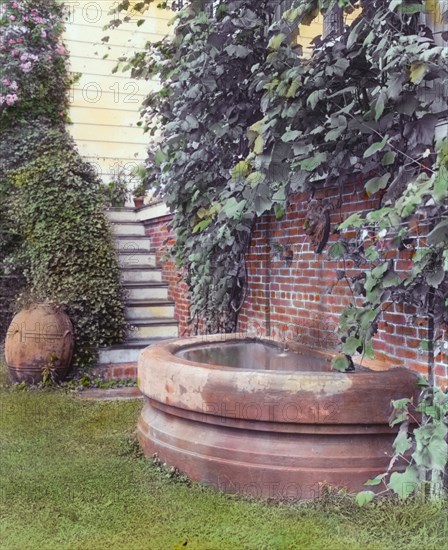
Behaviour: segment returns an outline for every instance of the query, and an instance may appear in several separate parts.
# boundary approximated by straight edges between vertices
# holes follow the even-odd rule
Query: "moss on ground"
[[[1,418],[0,433],[1,453],[0,510],[2,527],[0,531],[1,545],[4,550],[119,550],[194,550],[270,550],[303,549],[384,550],[445,549],[448,536],[447,507],[415,503],[404,505],[386,502],[359,510],[350,498],[328,498],[312,505],[273,505],[222,494],[195,484],[183,483],[137,453],[133,434],[142,401],[90,402],[60,391],[19,391],[4,387],[4,374],[0,374]]]

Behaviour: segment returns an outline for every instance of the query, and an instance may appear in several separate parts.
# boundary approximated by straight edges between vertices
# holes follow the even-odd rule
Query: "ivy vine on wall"
[[[249,154],[247,128],[261,117],[260,102],[262,91],[253,86],[253,68],[263,62],[268,41],[267,29],[272,21],[274,3],[257,0],[242,0],[218,5],[214,17],[204,12],[197,1],[175,15],[174,36],[155,43],[148,43],[145,51],[137,53],[124,67],[132,66],[133,77],[148,78],[156,74],[160,79],[161,89],[150,94],[144,102],[142,112],[143,126],[152,137],[148,152],[147,166],[149,173],[148,185],[158,188],[173,213],[173,226],[178,237],[174,252],[179,266],[185,268],[186,279],[191,289],[191,316],[205,330],[212,332],[236,330],[238,312],[244,299],[245,277],[245,254],[249,244],[254,214],[247,210],[243,216],[240,201],[241,189],[233,183],[232,174],[238,173],[238,162]],[[242,193],[259,209],[263,208],[254,189],[248,186]],[[122,2],[119,8],[128,9],[130,2]],[[117,26],[121,20],[115,18],[110,25]]]

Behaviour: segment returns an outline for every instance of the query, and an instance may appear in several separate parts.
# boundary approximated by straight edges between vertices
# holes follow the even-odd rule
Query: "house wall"
[[[107,182],[116,177],[119,170],[124,169],[128,172],[145,159],[148,138],[138,126],[140,105],[149,91],[157,88],[158,84],[156,80],[143,81],[130,78],[129,72],[111,73],[119,57],[128,56],[142,48],[146,42],[159,40],[170,33],[169,21],[173,15],[172,11],[158,9],[154,4],[143,16],[131,13],[131,21],[113,30],[104,31],[103,27],[113,16],[108,13],[114,4],[113,0],[69,0],[63,2],[69,8],[64,39],[70,54],[71,72],[81,73],[81,78],[73,87],[70,95],[71,103],[70,116],[73,123],[69,128],[83,157],[93,163],[102,179]],[[136,27],[136,20],[144,18],[145,22],[141,27]],[[100,41],[105,35],[110,37],[107,44]]]

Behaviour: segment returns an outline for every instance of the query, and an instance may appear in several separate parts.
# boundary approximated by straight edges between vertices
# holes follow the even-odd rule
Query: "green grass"
[[[132,436],[141,405],[141,401],[99,402],[84,401],[61,391],[16,391],[3,387],[0,391],[1,402],[0,433],[1,452],[0,463],[0,545],[3,550],[64,550],[68,549],[105,550],[123,549],[128,550],[217,549],[246,550],[326,549],[333,550],[431,550],[448,548],[448,516],[446,507],[414,503],[405,505],[388,502],[359,510],[349,498],[330,498],[312,505],[269,505],[219,493],[196,484],[190,486],[174,479],[147,459],[139,457],[135,452],[135,441]]]

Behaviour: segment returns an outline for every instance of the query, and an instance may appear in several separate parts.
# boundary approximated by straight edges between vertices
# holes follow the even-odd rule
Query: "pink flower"
[[[14,91],[17,91],[18,89],[18,85],[16,81],[12,81],[10,85],[10,89]]]
[[[19,52],[17,50],[13,50],[12,52],[12,56],[15,57],[19,57]]]
[[[21,70],[25,73],[27,73],[31,71],[32,65],[30,61],[27,62],[20,65]]]
[[[18,96],[15,94],[9,94],[5,96],[6,104],[9,106],[11,106],[18,101]]]
[[[13,8],[18,9],[19,6],[17,2],[13,2],[12,5]]]
[[[63,44],[58,44],[55,49],[55,52],[59,55],[64,55],[68,52],[67,51]]]
[[[6,85],[4,86],[8,86],[8,88],[11,84],[10,80],[8,79],[4,79],[3,82]]]
[[[42,29],[40,35],[41,33],[41,38],[45,39],[47,36],[47,35],[46,31]]]
[[[10,15],[9,17],[10,21],[15,21],[16,19],[17,18],[13,15]]]

